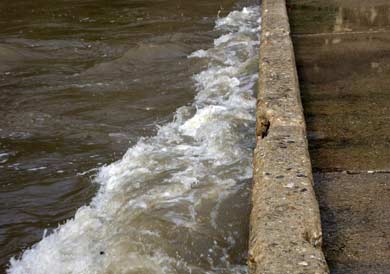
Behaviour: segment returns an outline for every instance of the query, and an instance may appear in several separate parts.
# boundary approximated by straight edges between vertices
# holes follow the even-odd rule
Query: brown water
[[[0,4],[0,116],[0,212],[0,272],[4,272],[10,258],[17,255],[41,239],[45,229],[51,230],[73,216],[78,208],[89,203],[99,187],[91,182],[100,166],[105,165],[122,158],[124,152],[141,138],[156,135],[159,126],[172,120],[176,108],[192,103],[195,92],[195,86],[191,76],[207,68],[207,61],[200,59],[187,59],[188,55],[194,51],[213,47],[212,41],[222,33],[213,29],[217,15],[226,16],[231,10],[252,4],[256,1],[210,0],[187,1],[179,0],[108,1],[98,0],[80,1],[72,0],[50,1],[3,0]],[[247,212],[247,194],[242,194],[240,212]],[[235,261],[245,260],[245,254],[235,254]],[[245,238],[242,234],[241,250],[245,250]],[[245,232],[247,220],[237,222],[243,223]]]

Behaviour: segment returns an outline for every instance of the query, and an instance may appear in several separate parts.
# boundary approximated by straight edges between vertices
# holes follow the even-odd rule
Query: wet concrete
[[[390,28],[390,1],[384,0],[363,1],[353,0],[336,1],[306,0],[288,0],[288,7],[292,31],[303,103],[308,131],[310,153],[315,176],[316,190],[320,205],[324,235],[325,254],[332,273],[390,273],[390,225],[389,221],[390,195],[388,185],[390,181]]]
[[[317,173],[315,177],[317,194],[320,199],[325,242],[324,243],[325,255],[329,263],[332,273],[359,273],[363,274],[372,273],[390,273],[390,244],[389,240],[390,226],[390,211],[388,210],[390,190],[390,174],[353,174],[331,173]]]

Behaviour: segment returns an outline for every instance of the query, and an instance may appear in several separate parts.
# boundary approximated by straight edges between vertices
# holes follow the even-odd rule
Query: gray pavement
[[[288,7],[307,128],[317,196],[319,201],[324,235],[324,249],[331,273],[390,273],[390,112],[390,1],[386,0],[361,1],[357,0],[288,0]]]

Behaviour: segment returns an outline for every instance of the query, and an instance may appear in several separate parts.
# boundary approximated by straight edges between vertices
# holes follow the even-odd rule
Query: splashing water
[[[252,175],[252,151],[255,140],[255,100],[254,96],[258,70],[259,23],[260,13],[258,6],[232,12],[227,17],[216,20],[216,28],[226,33],[214,41],[214,47],[207,50],[200,50],[191,54],[188,58],[206,58],[209,68],[194,76],[198,93],[192,106],[181,107],[176,112],[174,121],[160,128],[156,136],[141,140],[127,151],[121,160],[100,169],[96,180],[101,185],[98,193],[89,206],[81,207],[74,217],[30,249],[25,251],[20,259],[11,259],[8,274],[83,273],[135,273],[139,274],[170,273],[246,273],[246,250],[248,214],[248,182]]]

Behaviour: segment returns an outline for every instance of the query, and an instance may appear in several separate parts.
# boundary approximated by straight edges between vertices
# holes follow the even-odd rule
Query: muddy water
[[[253,145],[254,103],[254,86],[256,82],[259,8],[256,1],[173,1],[58,1],[54,4],[50,1],[3,0],[0,4],[0,188],[0,272],[25,273],[245,273],[248,203],[248,180],[251,175],[251,152]]]

